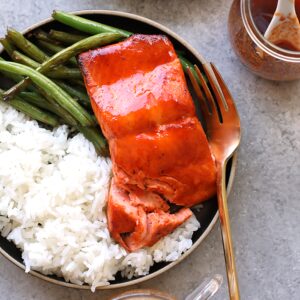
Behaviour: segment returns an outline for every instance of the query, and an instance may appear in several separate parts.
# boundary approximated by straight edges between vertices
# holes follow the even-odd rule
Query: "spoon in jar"
[[[289,50],[296,51],[300,51],[300,26],[298,18],[296,13],[295,6],[295,0],[278,0],[277,8],[269,25],[264,35],[267,40],[272,43],[279,47]]]

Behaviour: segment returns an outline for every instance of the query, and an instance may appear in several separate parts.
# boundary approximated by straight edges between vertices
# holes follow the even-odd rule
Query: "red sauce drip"
[[[252,16],[257,27],[262,34],[264,34],[267,29],[268,25],[269,25],[274,14],[277,6],[277,0],[252,0],[251,3]],[[287,42],[283,42],[276,45],[287,50],[290,50],[295,51],[294,47]],[[296,8],[296,12],[299,20],[300,14],[300,0],[295,0]]]

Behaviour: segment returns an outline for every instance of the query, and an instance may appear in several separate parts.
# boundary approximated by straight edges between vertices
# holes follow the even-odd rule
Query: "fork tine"
[[[221,116],[224,112],[224,107],[226,112],[228,109],[227,103],[221,88],[214,72],[212,68],[211,63],[205,63],[207,64],[203,64],[203,67],[206,75],[210,83],[214,93],[217,99],[219,108],[221,112]]]
[[[217,109],[213,96],[207,84],[205,79],[202,74],[197,65],[194,65],[196,72],[201,82],[201,84],[204,90],[208,103],[211,112],[210,117],[211,119],[215,119],[215,118],[219,119],[219,115]]]
[[[212,63],[211,62],[211,67],[214,73],[222,91],[223,96],[224,95],[227,106],[227,110],[228,111],[224,112],[223,120],[225,118],[232,118],[233,115],[238,115],[238,113],[234,102],[230,92],[227,87],[221,75],[214,64]]]
[[[200,106],[201,111],[205,119],[207,119],[210,115],[211,114],[209,110],[209,108],[207,104],[204,96],[199,85],[197,80],[194,75],[191,71],[190,68],[187,68],[188,75],[190,79],[195,92],[197,96],[199,101],[198,102]]]

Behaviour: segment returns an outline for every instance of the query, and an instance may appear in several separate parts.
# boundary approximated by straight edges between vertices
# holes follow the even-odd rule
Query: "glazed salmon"
[[[167,201],[180,206],[190,207],[215,195],[215,166],[206,137],[199,121],[196,116],[194,104],[188,89],[180,62],[169,39],[161,35],[134,35],[122,42],[86,52],[79,56],[79,61],[94,112],[105,136],[108,140],[113,167],[114,180],[111,187],[108,204],[108,220],[110,233],[122,246],[131,251],[146,246],[151,246],[161,238],[171,232],[191,215],[189,208],[183,208],[175,214],[170,214]]]

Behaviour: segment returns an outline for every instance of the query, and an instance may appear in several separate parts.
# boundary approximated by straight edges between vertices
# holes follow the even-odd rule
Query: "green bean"
[[[44,97],[35,92],[21,92],[20,95],[21,98],[33,105],[43,109],[47,110],[56,114],[57,114],[57,111],[52,104],[47,101]]]
[[[62,123],[75,127],[78,125],[78,122],[64,109],[56,102],[50,97],[46,94],[41,89],[37,91],[40,93],[35,92],[33,93],[21,92],[20,95],[22,95],[23,99],[24,99],[39,107],[43,107],[54,113],[58,116],[59,116],[62,121]],[[25,95],[22,94],[25,93]]]
[[[0,72],[6,77],[10,79],[16,83],[17,83],[21,82],[24,78],[24,77],[17,74],[12,73],[3,71]],[[33,92],[37,91],[36,90],[34,86],[33,85],[29,85],[28,87],[28,91],[29,90]],[[0,61],[6,61],[1,57],[0,57]]]
[[[51,78],[60,79],[81,79],[82,81],[82,76],[80,70],[76,68],[57,68],[50,71],[45,74]]]
[[[78,130],[90,141],[92,142],[94,146],[97,153],[103,156],[108,156],[109,154],[109,149],[108,151],[107,143],[100,130],[100,129],[88,127],[77,126]]]
[[[22,112],[31,118],[41,122],[48,125],[55,127],[59,124],[57,117],[40,109],[29,103],[25,102],[20,98],[16,97],[12,99],[7,103],[9,104],[16,109]],[[0,88],[0,97],[3,93],[3,92]]]
[[[69,33],[55,30],[50,30],[49,35],[49,37],[53,39],[68,45],[71,45],[87,37],[87,36],[80,35],[76,34]]]
[[[64,48],[58,45],[52,44],[43,40],[41,40],[37,42],[39,45],[40,46],[46,50],[50,51],[53,54],[57,53],[63,50]],[[71,57],[73,58],[70,58],[69,62],[76,66],[78,65],[76,60],[75,57]]]
[[[58,116],[60,117],[63,122],[64,123],[71,126],[77,126],[77,122],[68,112],[63,109],[55,102],[51,99],[47,99],[45,98],[41,95],[35,92],[21,92],[20,95],[23,99],[38,107],[45,109],[52,112]]]
[[[108,153],[107,144],[99,128],[84,127],[77,124],[76,128],[91,142],[92,142],[95,148],[96,152],[100,155],[104,156],[108,156]],[[36,93],[28,92],[21,92],[20,95],[21,98],[33,105],[52,112],[56,114],[57,114],[57,111],[54,106],[48,102],[45,98]],[[70,124],[68,118],[62,118],[64,123],[69,124],[67,125],[72,125],[74,124]]]
[[[31,118],[51,126],[55,127],[59,125],[59,121],[58,120],[55,116],[45,112],[38,108],[17,98],[10,100],[9,104],[16,109],[22,112]]]
[[[78,124],[77,120],[65,109],[58,104],[49,94],[45,93],[42,89],[38,89],[38,91],[49,103],[54,111],[55,111],[56,115],[60,117],[63,122],[64,123],[73,127],[76,127]]]
[[[25,38],[22,34],[15,30],[11,28],[9,28],[7,32],[7,36],[9,40],[26,54],[31,58],[35,60],[40,63],[47,60],[48,56],[31,42]]]
[[[17,83],[23,80],[24,78],[24,77],[17,74],[14,74],[9,72],[3,71],[1,69],[1,73],[6,77],[10,79],[16,83]]]
[[[87,33],[94,34],[100,32],[118,32],[122,34],[126,37],[128,37],[133,34],[133,33],[116,28],[99,23],[77,16],[60,11],[54,11],[52,15],[53,18],[58,21],[71,27]],[[196,80],[200,83],[199,77],[198,76],[192,63],[182,56],[183,51],[178,51],[178,56],[181,62],[184,71],[186,74],[189,67],[191,71],[196,78]]]
[[[23,80],[24,79],[23,76],[21,76],[17,74],[12,73],[1,70],[1,74],[2,72],[7,78],[11,79],[16,82],[18,83],[19,82]],[[5,61],[1,56],[0,58],[0,62],[3,61]]]
[[[8,29],[7,37],[19,48],[31,58],[35,60],[40,63],[46,61],[50,58],[35,45],[24,37],[22,34],[13,29]],[[60,71],[64,74],[65,71],[66,73],[66,78],[67,77],[80,79],[81,75],[79,70],[72,70],[66,67],[62,66],[58,66],[56,70],[56,71]],[[60,75],[56,76],[53,77],[57,78],[64,78],[65,76],[65,75]]]
[[[38,72],[42,73],[46,73],[50,70],[59,65],[64,63],[70,59],[71,57],[75,56],[80,53],[85,51],[91,49],[111,43],[117,41],[122,37],[119,34],[103,33],[102,34],[91,36],[68,47],[53,56],[48,60],[43,63],[37,70]],[[4,93],[4,100],[7,100],[25,88],[30,81],[29,79],[26,79],[21,82],[10,89]]]
[[[78,125],[76,126],[75,126],[86,138],[92,142],[94,146],[97,153],[104,156],[107,156],[108,154],[107,144],[99,128],[84,127],[79,125]],[[57,114],[57,110],[44,98],[39,95],[40,94],[29,92],[21,92],[20,97],[28,102],[33,105],[52,112],[56,114]],[[69,124],[69,120],[64,118],[63,119],[64,122],[69,125],[73,125],[74,124]]]
[[[70,58],[76,55],[85,51],[114,42],[120,39],[122,37],[118,34],[106,33],[101,34],[92,36],[78,42],[64,49],[50,58],[47,62],[43,63],[40,69],[40,71],[44,72],[51,69],[56,66],[60,64],[64,63]]]
[[[50,78],[61,79],[80,79],[82,78],[81,73],[79,69],[65,68],[58,68],[46,73]],[[25,55],[24,55],[18,51],[14,51],[12,54],[12,58],[14,61],[30,67],[34,69],[37,69],[41,65]]]
[[[56,109],[46,100],[42,97],[36,93],[28,92],[21,92],[19,97],[14,98],[8,102],[11,106],[18,110],[22,112],[31,118],[46,124],[54,127],[59,125],[59,121],[56,117],[37,108],[38,107],[54,113],[57,113]],[[89,141],[93,143],[96,151],[99,155],[108,156],[109,153],[107,148],[107,144],[99,128],[84,127],[79,125],[75,126]],[[63,118],[64,122],[70,125],[68,119]],[[0,88],[0,96],[3,92]]]
[[[58,42],[50,38],[48,34],[45,32],[41,30],[38,30],[36,31],[32,34],[36,39],[40,40],[45,41],[52,44],[58,44]]]
[[[54,82],[70,95],[74,97],[76,101],[76,99],[82,104],[86,107],[89,108],[91,107],[88,95],[83,91],[75,88],[67,84],[63,81],[59,80],[54,80]],[[53,106],[52,99],[48,99],[50,98],[45,95],[42,96],[35,92],[30,93],[26,92],[21,92],[20,95],[26,94],[23,98],[27,98],[29,97],[34,101],[38,101],[39,98],[43,97],[47,98],[48,102],[52,103],[51,105]],[[58,112],[56,108],[54,111],[58,115],[62,117],[66,114],[66,111],[62,111]],[[68,119],[66,124],[72,125],[76,125],[76,122],[72,122],[72,120]],[[39,90],[41,94],[44,94],[43,91]]]
[[[187,74],[188,71],[186,70],[190,69],[191,73],[193,74],[200,85],[201,85],[201,82],[197,73],[193,64],[188,60],[182,56],[180,55],[178,55],[178,57],[181,63],[183,69],[186,74]]]
[[[63,120],[63,124],[64,123],[71,126],[76,127],[78,123],[74,117],[72,116],[63,108],[55,101],[53,99],[49,94],[45,93],[44,90],[38,87],[37,88],[37,92],[34,92],[40,97],[41,97],[47,101],[52,108],[53,112]]]
[[[75,97],[85,106],[89,108],[90,108],[90,100],[87,94],[83,91],[75,88],[69,85],[62,81],[58,81],[57,79],[56,84],[58,85],[69,94],[74,97]]]
[[[15,47],[7,40],[9,39],[4,38],[0,38],[0,42],[5,50],[9,55],[10,57],[15,49]]]
[[[66,115],[66,111],[62,111],[59,107],[55,107],[55,105],[51,104],[45,99],[40,95],[33,91],[31,92],[21,92],[21,96],[26,100],[27,100],[36,106],[49,110],[55,113],[61,117],[63,117]],[[72,96],[74,96],[81,100],[85,106],[89,106],[86,104],[90,104],[87,94],[72,87],[62,81],[56,80],[55,83],[62,87],[66,91]],[[16,58],[15,61],[27,65],[31,67],[36,68],[34,64],[40,65],[28,57],[22,54],[17,51],[14,51]],[[76,121],[75,123],[74,120],[67,117],[66,122],[69,125],[76,125]],[[19,59],[19,54],[21,58],[23,58],[25,63],[23,63],[22,59]],[[50,77],[54,71],[47,74]],[[26,64],[27,60],[33,64],[31,66],[30,63]],[[18,82],[24,78],[20,76],[21,79],[16,82]],[[18,75],[10,73],[15,76],[19,76]]]
[[[54,44],[52,44],[44,40],[38,40],[37,43],[43,48],[48,51],[52,53],[57,53],[63,50],[64,48],[64,47]]]
[[[84,109],[70,96],[58,86],[53,82],[45,76],[34,70],[26,66],[11,62],[6,62],[0,61],[0,70],[8,71],[14,73],[30,77],[31,80],[41,89],[54,101],[55,101],[62,107],[66,110],[78,121],[80,125],[85,126],[94,126],[95,122],[92,116]]]
[[[83,80],[73,79],[69,80],[74,84],[78,86],[80,86],[84,88],[85,88],[85,84]]]
[[[27,56],[23,54],[16,50],[11,54],[11,57],[14,61],[25,65],[30,67],[34,69],[38,68],[41,65]]]
[[[66,13],[61,11],[54,11],[52,15],[53,18],[58,21],[64,24],[84,32],[91,34],[96,34],[103,33],[107,32],[120,34],[120,35],[124,37],[128,37],[132,34],[130,32],[120,29],[115,28],[104,24],[86,19],[75,15]]]

